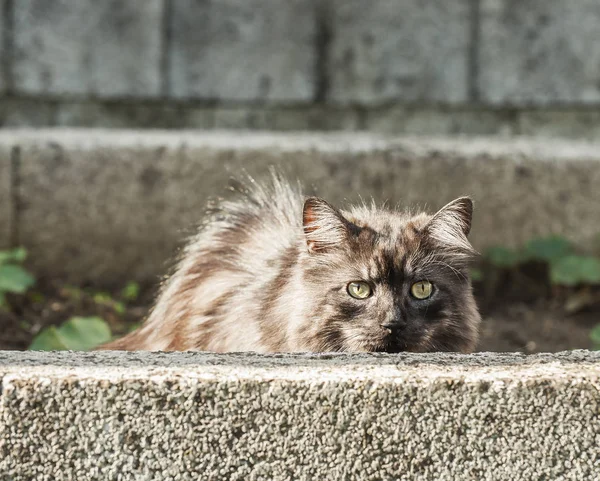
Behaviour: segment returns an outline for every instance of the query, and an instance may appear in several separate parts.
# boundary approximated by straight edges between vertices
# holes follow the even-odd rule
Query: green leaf
[[[557,285],[574,286],[580,284],[600,284],[600,260],[593,257],[571,255],[559,259],[552,263],[550,273],[552,283]]]
[[[550,263],[573,253],[573,247],[571,243],[563,237],[557,236],[552,236],[544,238],[535,239],[528,242],[525,247],[525,255],[528,259],[544,261]]]
[[[595,344],[599,346],[600,346],[600,324],[597,324],[590,332],[590,340]]]
[[[31,350],[47,351],[58,350],[68,350],[68,347],[64,343],[56,327],[51,325],[50,327],[43,329],[33,340],[28,349]]]
[[[64,323],[58,328],[51,326],[40,332],[33,341],[29,349],[32,350],[79,350],[84,351],[92,349],[110,340],[111,334],[108,324],[102,319],[98,317],[73,317]]]
[[[16,265],[0,265],[0,291],[19,293],[23,293],[36,282],[34,277],[21,267]]]
[[[24,261],[27,257],[27,253],[26,248],[20,247],[11,250],[5,251],[0,251],[0,265],[12,262],[15,263],[20,263]]]
[[[117,313],[122,314],[126,311],[124,303],[117,301],[109,294],[105,292],[99,292],[93,295],[93,299],[95,303],[100,305],[109,307],[116,311]]]
[[[134,281],[130,281],[121,291],[121,296],[124,300],[129,301],[134,301],[139,297],[140,287],[138,283]]]
[[[59,333],[61,338],[69,349],[74,350],[89,350],[111,339],[111,333],[108,324],[102,319],[98,317],[73,317],[61,325],[59,329]]]
[[[126,310],[124,303],[118,301],[114,301],[112,305],[113,310],[119,314],[123,314],[127,311]]]
[[[492,265],[503,268],[508,268],[513,267],[517,265],[521,262],[522,258],[521,254],[518,252],[508,248],[499,246],[489,248],[485,255]]]
[[[93,299],[96,304],[107,305],[111,305],[114,301],[110,294],[106,292],[98,292],[93,295]]]

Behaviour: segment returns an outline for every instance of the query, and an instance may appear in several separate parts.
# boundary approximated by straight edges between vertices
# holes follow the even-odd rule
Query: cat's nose
[[[393,332],[401,330],[405,325],[406,322],[404,317],[400,311],[396,310],[388,313],[385,318],[380,320],[380,325],[385,329],[387,329]]]
[[[399,329],[401,325],[399,322],[392,320],[388,321],[387,321],[381,324],[381,328],[382,327],[391,331],[395,331]]]

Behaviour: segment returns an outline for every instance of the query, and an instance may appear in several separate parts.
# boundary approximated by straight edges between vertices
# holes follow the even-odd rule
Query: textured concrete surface
[[[421,107],[394,106],[367,110],[365,123],[368,130],[388,134],[395,134],[400,132],[410,135],[455,135],[459,134],[480,135],[499,135],[506,136],[515,134],[514,116],[512,112],[498,111],[474,108],[453,108],[435,107],[425,108]]]
[[[125,2],[98,2],[94,0],[20,0],[14,3],[14,54],[12,60],[14,87],[17,92],[32,94],[61,94],[103,96],[155,96],[160,93],[161,31],[164,1],[158,0],[132,0]]]
[[[9,146],[1,146],[0,149],[0,249],[9,248],[14,226],[13,223],[13,207],[12,183],[11,166],[11,150]]]
[[[332,0],[330,6],[332,30],[327,73],[330,83],[328,99],[335,102],[350,103],[380,104],[395,99],[412,102],[422,100],[429,101],[458,102],[467,100],[468,84],[469,2],[465,0],[442,2],[435,0],[412,0],[400,2],[393,0],[375,0],[367,3],[363,0]]]
[[[135,125],[139,128],[168,128],[172,129],[191,128],[205,129],[214,127],[214,109],[163,102],[123,102],[117,101],[105,101],[101,103],[93,101],[74,101],[58,103],[55,108],[54,124],[60,127],[69,126],[104,128],[128,128],[128,126]]]
[[[272,117],[273,121],[270,129],[276,131],[351,131],[361,130],[361,116],[357,109],[349,107],[343,107],[325,106],[290,107],[283,109],[273,109]]]
[[[283,9],[280,0],[222,0],[215,2],[200,2],[192,0],[177,0],[173,5],[169,67],[170,93],[176,98],[198,97],[206,99],[295,101],[313,100],[315,86],[315,64],[316,60],[315,39],[316,21],[314,3],[310,0],[287,0]]]
[[[586,121],[587,110],[595,114],[600,107],[600,14],[597,0],[564,1],[558,0],[459,0],[452,2],[433,0],[287,0],[132,0],[128,2],[95,2],[91,0],[0,0],[0,49],[3,53],[0,71],[0,124],[12,126],[82,126],[178,128],[265,128],[278,130],[301,129],[368,129],[396,133],[435,133],[504,134],[508,132],[576,137],[596,137],[598,120]],[[519,113],[530,108],[550,109],[545,119],[525,112],[521,123]],[[465,112],[472,108],[485,110],[480,122]],[[573,118],[559,111],[565,109],[575,110]],[[118,99],[123,105],[102,105]]]
[[[501,108],[479,105],[428,105],[424,104],[373,106],[318,104],[286,104],[260,103],[255,104],[237,103],[217,103],[208,105],[201,101],[172,102],[168,99],[152,100],[140,99],[123,102],[116,99],[98,98],[83,100],[64,98],[47,99],[30,97],[0,98],[0,127],[53,127],[199,129],[225,129],[288,131],[350,131],[363,130],[394,135],[496,135],[503,136],[520,135],[594,140],[600,136],[600,109],[583,106],[552,108]]]
[[[268,130],[274,122],[273,113],[269,108],[245,107],[231,108],[219,109],[215,112],[214,119],[214,127],[218,129],[241,129],[264,130]]]
[[[538,109],[534,110],[525,110],[518,115],[518,130],[521,134],[530,136],[545,137],[581,138],[596,139],[600,139],[600,110],[594,110],[584,109],[580,110],[572,109]]]
[[[27,98],[0,98],[0,126],[14,128],[41,127],[55,125],[55,112],[57,108],[56,102],[43,99]]]
[[[597,103],[600,99],[600,51],[598,40],[600,36],[600,5],[597,0],[580,0],[576,2],[565,2],[561,0],[532,0],[524,2],[504,0],[482,0],[480,10],[479,70],[480,74],[479,89],[482,100],[498,104],[531,104]]]
[[[0,16],[0,52],[2,52],[2,57],[6,58],[7,55],[6,50],[6,38],[7,20],[4,16]],[[0,94],[4,94],[10,82],[8,78],[9,74],[4,66],[0,71]],[[7,0],[0,0],[0,11],[4,12],[6,7]]]
[[[164,354],[118,353],[0,353],[0,475],[8,480],[177,480],[216,479],[283,480],[335,479],[468,480],[596,479],[600,471],[600,354],[584,350],[552,355],[484,354],[468,355],[285,355],[268,357],[249,354],[218,355],[195,353]]]
[[[472,195],[476,206],[472,235],[473,243],[480,251],[491,245],[518,245],[534,237],[550,234],[564,234],[578,243],[587,244],[598,234],[598,206],[600,202],[600,145],[596,143],[517,139],[486,139],[396,138],[363,134],[276,134],[241,132],[152,132],[83,130],[62,130],[12,131],[0,131],[0,146],[20,145],[18,228],[22,242],[30,249],[32,266],[39,274],[60,275],[77,282],[88,280],[101,284],[121,279],[153,280],[167,271],[167,261],[201,218],[207,197],[222,195],[231,175],[240,174],[241,168],[260,179],[272,164],[279,167],[291,178],[300,178],[308,188],[337,204],[369,197],[404,206],[420,206],[432,211],[460,195]]]

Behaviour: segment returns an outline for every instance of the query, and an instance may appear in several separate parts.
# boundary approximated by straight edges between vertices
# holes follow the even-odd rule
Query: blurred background
[[[483,254],[473,273],[477,297],[485,316],[482,350],[535,352],[600,346],[600,97],[600,2],[596,0],[403,0],[0,0],[0,325],[0,349],[87,348],[138,326],[151,304],[161,277],[168,272],[176,252],[201,218],[207,198],[221,194],[229,178],[244,169],[260,178],[274,164],[335,204],[365,196],[433,210],[459,195],[472,195],[477,207],[471,241]]]
[[[2,0],[0,103],[0,121],[3,126],[46,126],[301,130],[364,130],[389,133],[431,134],[540,135],[593,138],[600,132],[600,4],[595,0],[458,0],[450,2],[439,0],[210,0]]]

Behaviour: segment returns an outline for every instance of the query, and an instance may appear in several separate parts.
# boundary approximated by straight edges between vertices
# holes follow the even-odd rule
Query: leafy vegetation
[[[121,297],[126,301],[131,302],[137,300],[139,296],[140,292],[140,287],[138,283],[130,280],[121,292]]]
[[[29,348],[31,350],[42,350],[46,351],[55,350],[74,350],[87,351],[107,342],[111,339],[111,331],[109,325],[102,319],[98,317],[73,317],[62,324],[58,327],[54,326],[50,326],[41,331],[33,340]]]
[[[23,248],[17,248],[9,251],[0,251],[0,308],[4,309],[8,308],[6,297],[7,293],[23,294],[31,287],[35,284],[35,279],[21,264],[27,259],[27,251]]]
[[[35,278],[24,266],[27,256],[27,250],[22,248],[0,251],[0,324],[9,328],[3,339],[9,339],[17,333],[19,338],[18,345],[34,350],[90,350],[116,336],[129,332],[133,326],[139,326],[139,322],[147,310],[147,306],[139,303],[141,288],[136,282],[128,282],[124,288],[114,294],[108,292],[61,284],[55,280],[44,279],[37,287]],[[11,342],[4,341],[6,346],[11,346]]]
[[[30,346],[29,350],[90,350],[112,339],[111,325],[100,316],[73,316],[58,327],[54,326],[49,326],[45,328],[35,337]],[[140,292],[140,286],[134,282],[129,282],[120,292],[119,299],[114,298],[110,293],[103,291],[96,291],[70,286],[65,286],[61,290],[63,296],[75,303],[82,303],[91,301],[96,305],[96,309],[110,314],[113,318],[124,314],[127,309],[127,304],[136,300]],[[128,332],[132,330],[131,326],[125,326],[121,331]],[[136,322],[135,327],[140,326]]]
[[[579,252],[571,242],[561,236],[551,236],[532,240],[519,249],[512,249],[501,246],[491,248],[484,254],[482,264],[473,271],[473,280],[481,286],[485,297],[497,297],[498,290],[502,290],[511,297],[527,300],[533,300],[543,296],[551,296],[569,315],[596,306],[600,306],[600,258]],[[600,323],[590,333],[590,340],[600,349]]]
[[[510,269],[517,270],[529,264],[535,263],[547,266],[548,279],[552,285],[572,287],[586,285],[600,285],[600,259],[592,256],[579,254],[569,241],[559,236],[551,236],[530,241],[522,249],[512,249],[504,247],[492,247],[484,254],[484,262],[493,268],[500,269]],[[483,275],[480,271],[475,275],[481,279]]]

